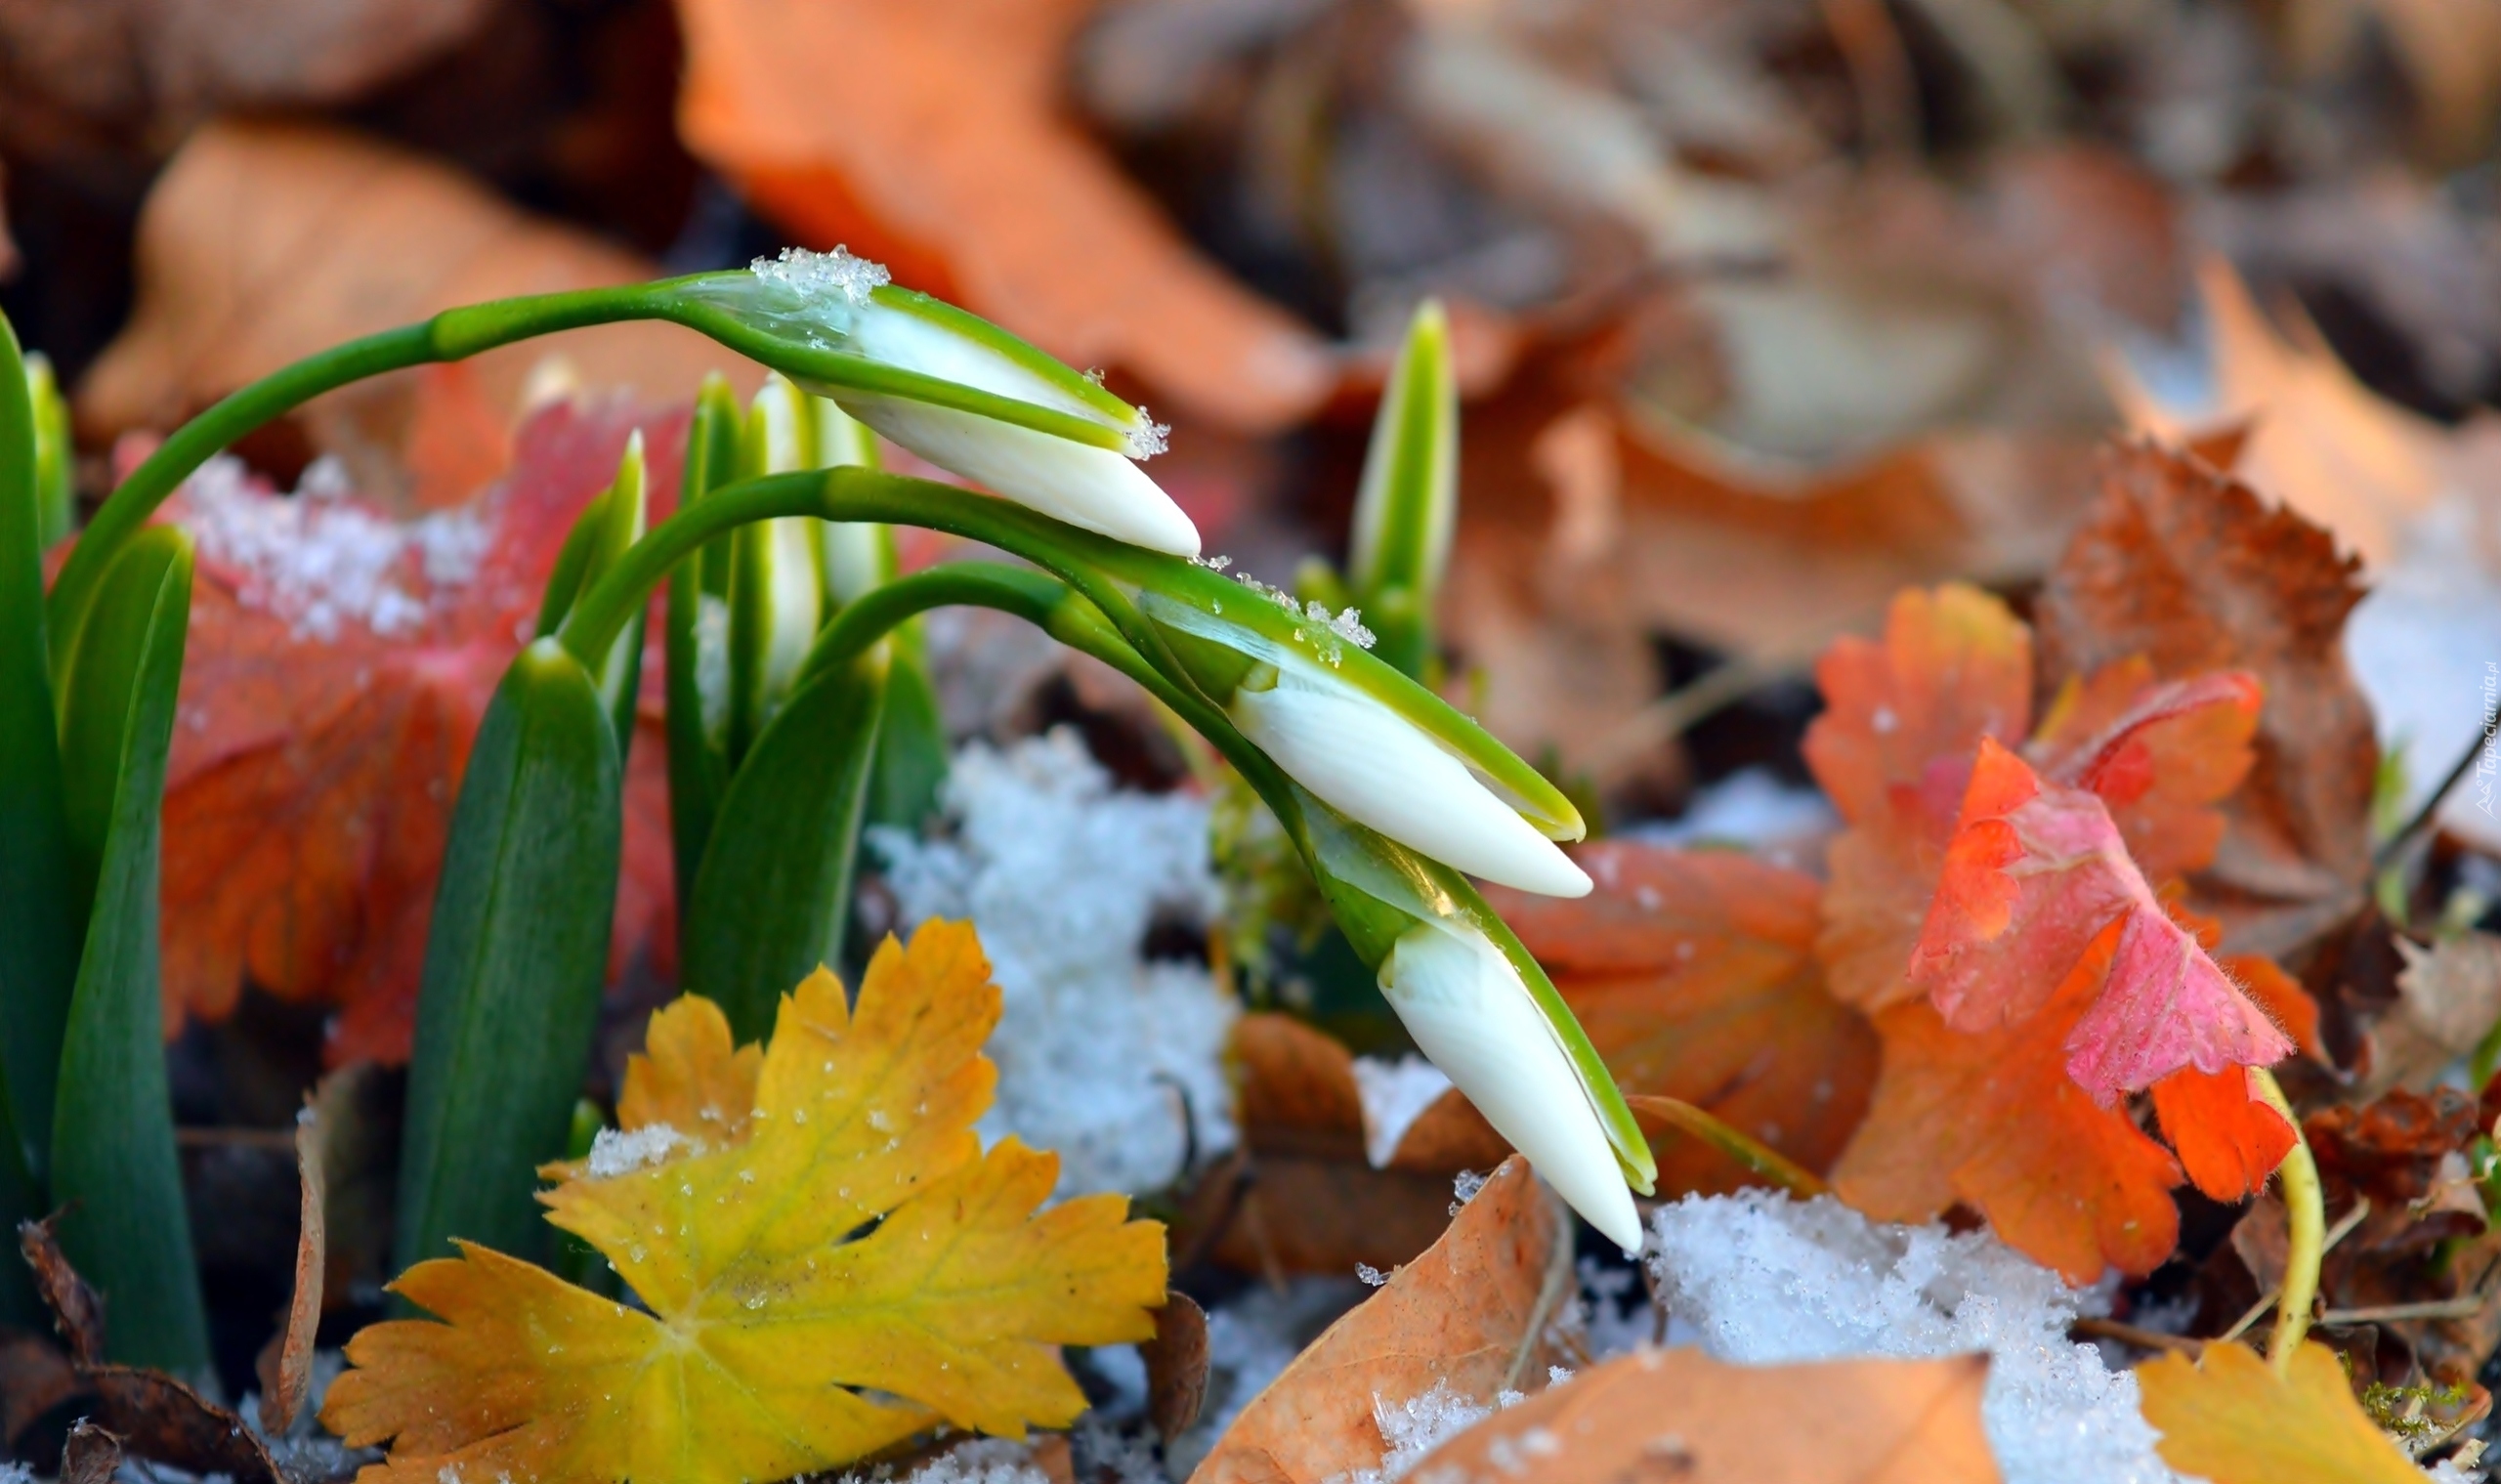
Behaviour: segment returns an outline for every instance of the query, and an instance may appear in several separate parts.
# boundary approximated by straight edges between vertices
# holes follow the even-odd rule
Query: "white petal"
[[[1626,1251],[1638,1251],[1642,1238],[1640,1222],[1619,1164],[1585,1084],[1516,973],[1496,946],[1472,928],[1425,922],[1400,938],[1381,969],[1381,988],[1424,1054],[1441,1068],[1500,1133],[1527,1158],[1572,1208]]]
[[[1558,897],[1580,897],[1592,889],[1586,872],[1420,729],[1350,686],[1286,669],[1271,690],[1238,692],[1230,712],[1243,734],[1312,793],[1360,824],[1463,872],[1519,889]]]
[[[1018,401],[1040,405],[1112,426],[1102,410],[1070,394],[1068,390],[994,349],[939,323],[907,311],[872,302],[864,307],[851,330],[858,353],[886,364]]]
[[[1123,454],[959,410],[895,399],[844,393],[836,399],[845,409],[896,444],[1000,495],[1061,521],[1147,549],[1195,557],[1202,547],[1196,526],[1145,472]]]

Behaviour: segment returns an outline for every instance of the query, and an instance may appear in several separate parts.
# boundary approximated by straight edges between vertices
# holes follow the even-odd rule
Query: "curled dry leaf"
[[[102,1363],[105,1318],[98,1297],[63,1252],[53,1233],[52,1220],[21,1222],[19,1233],[21,1253],[36,1275],[37,1286],[69,1346],[78,1389],[96,1394],[105,1420],[130,1453],[198,1474],[223,1473],[242,1484],[285,1484],[262,1438],[236,1415],[202,1396],[190,1385],[160,1371]]]
[[[551,1166],[550,1219],[597,1249],[649,1308],[632,1309],[476,1245],[406,1271],[394,1289],[441,1320],[391,1321],[361,1332],[324,1404],[323,1422],[357,1446],[392,1440],[390,1460],[361,1475],[370,1484],[460,1477],[676,1477],[707,1484],[789,1475],[847,1463],[941,1423],[1011,1437],[1074,1421],[1086,1406],[1058,1347],[1147,1339],[1166,1289],[1163,1227],[1125,1218],[1125,1198],[1092,1194],[1040,1209],[1057,1180],[1057,1158],[1008,1139],[984,1152],[972,1125],[989,1107],[997,1074],[979,1049],[998,1020],[1000,997],[970,926],[933,920],[905,947],[889,937],[871,959],[855,1010],[842,985],[822,968],[784,999],[754,1081],[754,1104],[702,1121],[706,1091],[742,1084],[721,1011],[692,998],[657,1030],[664,1054],[638,1056],[627,1071],[642,1109],[695,1109],[691,1127],[640,1123],[603,1140],[581,1171]]]
[[[2174,1469],[2220,1484],[2422,1484],[2424,1475],[2371,1420],[2358,1402],[2334,1351],[2308,1341],[2293,1356],[2289,1375],[2281,1376],[2251,1350],[2237,1343],[2209,1343],[2196,1363],[2176,1352],[2162,1355],[2137,1369],[2145,1419],[2161,1435],[2156,1449]]]
[[[64,1444],[59,1484],[109,1484],[122,1460],[122,1441],[118,1436],[87,1420],[81,1419],[72,1424]]]
[[[1337,372],[1324,346],[1284,313],[1242,288],[1184,242],[1153,203],[1057,108],[1062,62],[1093,0],[679,0],[690,59],[678,115],[689,148],[734,180],[757,206],[820,248],[842,243],[891,264],[901,279],[996,319],[1072,364],[1119,367],[1190,413],[1241,431],[1271,432],[1302,419],[1334,391]]]
[[[282,1436],[291,1427],[309,1393],[316,1339],[322,1311],[327,1265],[327,1192],[332,1144],[330,1128],[344,1099],[341,1090],[360,1074],[355,1067],[330,1075],[308,1100],[296,1125],[295,1140],[300,1188],[299,1229],[291,1296],[280,1330],[257,1359],[256,1372],[261,1387],[259,1420],[264,1435]]]
[[[436,878],[467,749],[502,671],[528,635],[547,573],[576,513],[610,482],[628,434],[644,427],[657,519],[672,495],[684,414],[654,418],[615,401],[551,405],[523,427],[513,473],[473,506],[402,525],[357,499],[290,500],[236,477],[177,495],[165,513],[199,538],[200,563],[165,806],[163,987],[169,1032],[192,1014],[216,1020],[233,1010],[245,977],[282,998],[340,1006],[325,1051],[331,1062],[406,1060]],[[626,844],[611,956],[615,971],[645,952],[666,963],[674,939],[663,753],[655,686],[645,686],[641,743],[628,754]],[[378,538],[402,549],[389,569],[344,575],[317,560],[335,545],[368,555]]]
[[[1547,1331],[1568,1298],[1572,1262],[1569,1220],[1521,1158],[1509,1159],[1459,1211],[1429,1251],[1397,1270],[1379,1291],[1329,1328],[1245,1409],[1191,1476],[1190,1484],[1318,1484],[1353,1470],[1378,1468],[1385,1449],[1375,1417],[1376,1401],[1399,1406],[1439,1386],[1475,1405],[1491,1406],[1505,1388],[1521,1388],[1546,1375]]]
[[[1714,1360],[1691,1347],[1624,1355],[1480,1422],[1424,1458],[1415,1476],[1438,1480],[1500,1480],[1531,1472],[1540,1484],[1614,1484],[1628,1480],[1674,1480],[1678,1484],[1996,1484],[2000,1478],[1981,1420],[1980,1403],[1990,1365],[1985,1355],[1931,1360],[1857,1360],[1771,1366],[1732,1365]]]
[[[1157,1314],[1155,1336],[1138,1346],[1148,1374],[1148,1417],[1167,1446],[1198,1420],[1207,1392],[1210,1360],[1207,1316],[1194,1299],[1174,1292]]]
[[[2159,445],[2136,443],[2109,453],[2100,496],[2051,575],[2036,607],[2044,669],[2055,683],[2141,657],[2165,679],[2228,668],[2253,673],[2266,695],[2247,783],[2223,805],[2228,826],[2201,881],[2206,905],[2225,917],[2227,946],[2235,951],[2281,954],[2356,908],[2371,864],[2370,808],[2378,760],[2370,708],[2355,683],[2341,643],[2346,618],[2361,595],[2355,559],[2339,556],[2333,536],[2289,509],[2272,506],[2247,486]]]
[[[60,1348],[36,1334],[0,1329],[0,1451],[14,1451],[26,1429],[55,1409],[90,1393],[86,1382]]]
[[[499,297],[637,281],[657,276],[654,266],[576,231],[531,218],[453,169],[348,132],[306,124],[216,122],[196,130],[156,182],[141,219],[137,243],[137,299],[129,324],[81,381],[75,405],[83,434],[94,440],[140,428],[163,429],[253,379],[347,339],[417,320],[442,310]],[[530,368],[558,354],[654,401],[691,398],[706,371],[719,367],[749,387],[761,371],[691,331],[663,323],[633,323],[584,328],[487,353],[472,360],[478,392],[501,419],[515,414]],[[413,378],[394,377],[330,394],[302,412],[317,446],[349,452],[378,441],[395,452],[415,453]],[[359,460],[359,479],[375,482],[375,460]]]

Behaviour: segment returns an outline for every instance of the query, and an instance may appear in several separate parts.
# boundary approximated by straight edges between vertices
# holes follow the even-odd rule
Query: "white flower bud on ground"
[[[1641,1247],[1642,1228],[1619,1164],[1587,1086],[1552,1028],[1506,957],[1482,932],[1462,923],[1423,922],[1401,937],[1380,968],[1380,987],[1420,1049],[1572,1207],[1610,1240],[1629,1252]]]

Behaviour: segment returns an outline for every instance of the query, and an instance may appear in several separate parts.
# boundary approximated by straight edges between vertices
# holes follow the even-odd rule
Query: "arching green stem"
[[[2261,1096],[2292,1126],[2295,1141],[2276,1171],[2289,1228],[2287,1260],[2268,1357],[2279,1376],[2288,1375],[2293,1356],[2304,1340],[2317,1293],[2324,1251],[2324,1198],[2317,1167],[2302,1131],[2301,1123],[2272,1075],[2264,1069],[2252,1068],[2251,1078]]]

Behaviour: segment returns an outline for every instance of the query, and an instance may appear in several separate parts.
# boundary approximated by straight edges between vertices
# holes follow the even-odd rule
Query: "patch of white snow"
[[[666,1124],[652,1124],[630,1131],[603,1128],[596,1133],[585,1165],[591,1179],[614,1178],[666,1162],[677,1150],[695,1147],[695,1140]]]
[[[1828,1196],[1801,1204],[1767,1191],[1689,1198],[1655,1211],[1647,1256],[1670,1311],[1698,1331],[1702,1348],[1717,1358],[1755,1365],[1861,1356],[1928,1357],[1985,1350],[1992,1358],[1982,1417],[2007,1484],[2180,1484],[2154,1452],[2154,1432],[2141,1416],[2135,1376],[2107,1370],[2096,1348],[2066,1338],[2074,1318],[2098,1304],[1985,1232],[1955,1236],[1940,1226],[1877,1225]]]
[[[934,916],[972,919],[1003,996],[1002,1020],[987,1050],[1000,1069],[996,1103],[981,1126],[992,1139],[1010,1133],[1061,1155],[1060,1193],[1158,1190],[1177,1180],[1193,1141],[1201,1157],[1231,1149],[1236,1137],[1221,1056],[1239,1006],[1201,965],[1143,958],[1148,926],[1163,912],[1205,924],[1216,911],[1217,889],[1207,851],[1208,806],[1202,799],[1119,790],[1066,729],[998,751],[976,742],[957,754],[943,801],[955,828],[952,837],[923,840],[892,827],[869,831],[907,920],[914,925]]]

